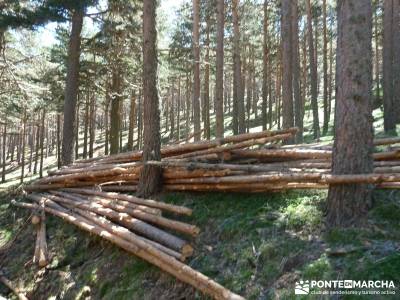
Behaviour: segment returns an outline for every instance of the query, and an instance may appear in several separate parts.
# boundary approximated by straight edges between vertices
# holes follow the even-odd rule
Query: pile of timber
[[[209,278],[193,269],[184,263],[185,259],[193,254],[193,246],[180,236],[196,237],[199,233],[199,227],[162,216],[165,211],[171,215],[184,215],[188,216],[192,215],[192,210],[185,207],[147,199],[143,199],[128,195],[78,188],[63,188],[65,189],[52,190],[42,193],[31,193],[26,196],[32,202],[11,202],[16,206],[30,209],[56,216],[88,232],[99,236],[135,255],[157,266],[180,280],[189,284],[216,299],[243,299]],[[36,244],[34,258],[38,257],[38,262],[41,267],[46,265],[46,250],[45,231],[38,230],[38,238]],[[39,221],[34,218],[32,223],[44,224],[44,218]]]
[[[389,146],[383,151],[373,153],[374,163],[374,170],[372,174],[355,174],[337,175],[331,174],[331,160],[332,154],[331,145],[316,144],[284,145],[285,141],[293,137],[298,129],[291,128],[286,130],[268,131],[249,133],[201,142],[169,145],[161,149],[162,161],[151,161],[146,163],[158,166],[163,169],[163,188],[168,191],[218,191],[251,192],[279,191],[293,189],[325,189],[331,184],[343,184],[364,183],[373,184],[378,188],[400,188],[400,149],[392,146],[400,143],[400,138],[390,138],[378,139],[374,141],[375,146]],[[135,151],[120,154],[77,161],[72,165],[55,171],[49,172],[49,176],[38,180],[26,188],[27,191],[45,191],[67,188],[90,187],[95,186],[103,191],[136,191],[140,172],[143,165],[141,161],[142,151]]]
[[[243,299],[222,286],[184,264],[184,260],[193,253],[193,247],[180,236],[196,237],[200,230],[195,226],[161,216],[163,211],[179,215],[191,215],[191,209],[152,200],[142,199],[132,196],[114,192],[129,191],[136,191],[140,173],[143,166],[141,150],[113,155],[76,161],[74,164],[49,173],[47,177],[38,180],[25,188],[32,203],[15,203],[13,204],[55,215],[87,231],[98,235],[157,266],[181,280],[218,299]],[[373,152],[374,164],[373,174],[347,174],[343,175],[331,174],[332,145],[317,144],[285,145],[285,141],[294,137],[297,131],[296,127],[284,130],[249,133],[201,142],[168,145],[161,149],[162,160],[144,162],[163,169],[163,186],[165,191],[206,191],[253,192],[280,191],[294,189],[324,189],[333,184],[372,184],[379,188],[400,188],[400,149],[393,146],[400,143],[400,138],[378,139],[374,141],[375,146],[388,147],[380,152]],[[40,249],[46,243],[40,240],[46,235],[39,231],[37,241],[40,265]]]

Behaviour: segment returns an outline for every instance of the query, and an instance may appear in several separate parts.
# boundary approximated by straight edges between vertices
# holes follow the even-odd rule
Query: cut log
[[[186,207],[180,206],[152,200],[148,199],[144,199],[133,196],[115,193],[97,191],[89,189],[67,188],[68,189],[63,189],[63,191],[82,194],[85,195],[94,195],[104,197],[104,198],[124,200],[138,205],[142,205],[160,209],[178,214],[188,215],[189,217],[192,213],[192,210]]]
[[[90,171],[80,172],[72,174],[61,175],[46,177],[35,181],[40,184],[52,183],[61,182],[69,182],[73,181],[78,180],[82,178],[86,180],[92,180],[99,177],[111,176],[124,174],[128,174],[135,171],[135,168],[126,168],[116,167],[116,168],[94,171]]]
[[[101,228],[89,220],[77,214],[71,214],[71,212],[64,210],[60,207],[57,209],[46,207],[46,211],[62,218],[68,222],[77,226],[82,229],[94,234],[98,235],[131,253],[155,265],[174,276],[178,279],[193,286],[197,289],[207,294],[216,299],[225,300],[240,300],[245,298],[233,293],[204,275],[198,272],[181,262],[139,239],[137,239],[135,244],[127,241],[111,233],[111,228],[105,226]]]
[[[278,135],[265,137],[257,139],[252,139],[233,144],[231,145],[215,147],[215,148],[187,153],[176,156],[172,156],[171,158],[176,159],[181,159],[194,157],[198,156],[203,157],[212,154],[218,154],[228,152],[234,149],[238,149],[258,145],[263,145],[270,142],[279,141],[283,141],[288,139],[292,137],[292,134],[288,133],[286,134]],[[228,158],[224,157],[225,161]]]
[[[131,216],[138,219],[158,225],[158,226],[174,230],[176,231],[194,236],[198,236],[200,229],[196,226],[188,224],[178,221],[171,220],[163,217],[147,213],[137,209],[124,209],[123,213],[127,213]],[[73,201],[67,201],[63,202],[73,205],[78,205],[82,208],[88,209],[91,207],[98,207],[96,203],[91,203],[87,201],[83,198],[78,196],[74,196],[74,194],[67,193],[63,192],[52,191],[50,192],[60,197],[64,198],[64,200],[69,199]],[[108,207],[110,206],[105,206],[113,209],[118,206]],[[49,198],[50,196],[46,194],[45,197]],[[58,201],[59,199],[55,200]]]
[[[36,237],[35,251],[33,259],[33,263],[37,263],[40,268],[45,267],[48,263],[48,252],[46,239],[46,235],[45,214],[44,205],[43,201],[38,204],[39,210],[39,222],[35,225],[37,238]]]
[[[303,182],[303,183],[290,182],[286,184],[270,184],[264,183],[242,184],[172,184],[164,185],[164,189],[168,191],[214,191],[237,192],[270,192],[286,190],[295,189],[325,189],[329,186],[325,184]]]
[[[275,158],[304,159],[331,159],[331,151],[325,150],[301,149],[274,149],[252,150],[239,150],[232,150],[232,154],[238,157],[255,158],[263,159],[268,158]]]
[[[374,140],[374,146],[385,145],[389,145],[396,144],[400,143],[400,137],[394,137],[392,138],[379,138]]]
[[[17,288],[14,285],[9,279],[4,276],[2,271],[0,269],[0,282],[1,282],[16,295],[19,300],[28,300],[28,298]]]
[[[71,200],[66,199],[53,195],[44,196],[32,194],[30,194],[26,197],[37,202],[43,200],[47,203],[51,200],[55,200],[72,206],[78,208],[82,208],[108,218],[150,239],[166,246],[176,251],[180,252],[187,257],[193,254],[193,248],[185,241],[177,237],[158,228],[144,222],[138,219],[132,218],[128,214],[115,212],[114,210],[102,207],[102,206],[93,204],[91,205],[84,204],[80,205]]]
[[[90,167],[79,168],[72,166],[66,167],[56,170],[48,171],[48,175],[52,176],[59,175],[63,175],[72,174],[89,171],[96,171],[107,170],[117,168],[133,168],[135,167],[140,168],[142,163],[138,162],[131,162],[133,163],[113,164],[104,164],[89,166]]]
[[[180,253],[164,246],[160,244],[145,238],[134,234],[130,231],[124,227],[115,224],[105,218],[98,215],[92,212],[88,212],[84,210],[77,208],[73,208],[73,210],[82,216],[92,221],[98,225],[104,227],[105,225],[112,229],[114,234],[126,240],[131,242],[135,242],[135,239],[140,239],[147,243],[151,244],[154,247],[165,253],[174,257],[182,261],[183,261],[187,258]]]
[[[74,199],[80,199],[80,201],[84,201],[95,202],[100,204],[104,206],[115,210],[120,212],[124,212],[129,214],[133,210],[139,210],[150,214],[157,215],[161,215],[161,209],[154,208],[147,206],[134,204],[128,201],[118,199],[114,199],[106,198],[98,196],[93,196],[89,195],[85,197],[81,194],[77,193],[68,193],[74,197]],[[49,191],[49,193],[57,195],[62,197],[67,193],[60,191]]]

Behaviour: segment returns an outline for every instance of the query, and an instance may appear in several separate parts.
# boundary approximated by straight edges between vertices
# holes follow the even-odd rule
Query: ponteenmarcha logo
[[[309,282],[308,280],[304,281],[301,280],[301,281],[295,283],[295,294],[300,295],[305,295],[309,294],[310,287]]]
[[[396,295],[396,288],[394,282],[390,280],[380,280],[376,281],[370,280],[324,280],[307,280],[305,281],[301,280],[295,283],[295,295],[322,294],[354,294],[361,295],[365,294],[386,295]]]

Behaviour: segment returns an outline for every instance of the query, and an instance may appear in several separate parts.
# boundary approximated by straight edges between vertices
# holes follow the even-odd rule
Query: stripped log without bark
[[[28,300],[28,298],[17,288],[14,285],[9,279],[4,276],[2,271],[0,269],[0,282],[1,282],[15,294],[19,300]]]
[[[181,253],[186,257],[192,255],[193,249],[187,242],[175,236],[156,227],[134,218],[125,213],[118,213],[111,209],[102,207],[101,205],[82,203],[49,194],[43,195],[30,194],[27,197],[37,202],[43,200],[46,205],[51,201],[56,201],[70,206],[76,208],[84,209],[105,217],[122,225],[145,237]]]
[[[217,299],[239,300],[244,298],[233,293],[216,282],[179,261],[167,254],[154,247],[150,244],[132,234],[130,242],[115,233],[123,230],[120,226],[113,224],[110,226],[108,222],[104,222],[101,218],[94,222],[91,220],[72,212],[49,200],[46,204],[51,205],[45,207],[45,211],[61,218],[70,223],[75,225],[84,230],[97,235],[117,245],[127,251],[145,260],[176,277],[176,278]],[[36,206],[28,203],[17,203],[13,200],[13,204],[19,206],[27,208],[36,208]]]

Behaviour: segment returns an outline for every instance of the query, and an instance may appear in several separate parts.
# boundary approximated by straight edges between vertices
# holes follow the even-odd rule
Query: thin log
[[[137,187],[136,183],[135,185],[129,184],[131,185],[111,185],[105,186],[101,188],[103,191],[110,192],[135,192],[137,191]]]
[[[236,149],[244,148],[257,145],[262,145],[271,142],[277,141],[286,140],[294,136],[290,132],[285,134],[265,137],[256,139],[252,139],[225,146],[221,146],[210,149],[198,151],[195,151],[188,153],[175,156],[171,156],[171,158],[176,159],[189,158],[199,156],[205,156],[210,154],[221,153],[229,151]]]
[[[159,226],[174,230],[176,231],[194,236],[198,236],[200,229],[196,226],[188,224],[178,221],[171,220],[158,215],[150,214],[138,209],[129,209],[125,207],[121,207],[116,205],[109,205],[106,201],[100,204],[105,207],[113,209],[120,212],[124,212],[135,218],[155,224]],[[72,200],[69,204],[73,205],[77,203],[81,203],[79,205],[84,208],[89,208],[87,207],[97,204],[95,203],[86,201],[85,198],[77,196],[73,194],[63,192],[51,191],[51,193],[63,198]],[[45,197],[49,197],[47,194]],[[74,203],[73,201],[78,201]]]
[[[133,242],[137,239],[143,240],[145,242],[150,244],[154,247],[165,253],[174,257],[182,261],[184,261],[187,257],[178,252],[171,249],[160,244],[143,237],[134,234],[130,231],[124,227],[120,226],[92,212],[90,212],[77,208],[71,208],[76,212],[82,216],[92,221],[98,225],[104,227],[106,224],[108,227],[113,229],[113,233],[128,241]],[[117,225],[119,229],[114,229]]]
[[[124,200],[138,205],[142,205],[160,209],[178,214],[187,215],[189,216],[192,215],[192,209],[185,207],[152,200],[148,199],[144,199],[133,196],[115,193],[97,191],[89,189],[67,188],[68,189],[63,189],[63,191],[82,194],[87,195],[93,195],[100,196],[105,198],[116,199]]]
[[[134,204],[128,201],[117,199],[112,199],[96,196],[91,196],[83,197],[83,195],[75,193],[71,193],[72,196],[79,197],[84,201],[95,202],[100,204],[106,207],[111,208],[117,211],[129,213],[133,210],[139,210],[151,214],[157,215],[161,215],[161,210],[156,208],[149,207],[147,206]],[[60,193],[56,191],[49,191],[49,193],[55,194],[61,196],[65,193]]]
[[[385,145],[389,145],[396,144],[400,143],[400,137],[393,137],[391,138],[379,138],[374,140],[374,146]]]
[[[190,256],[193,252],[193,248],[185,241],[175,236],[142,221],[131,217],[125,213],[118,213],[111,209],[102,207],[101,205],[88,205],[84,203],[80,204],[73,201],[52,195],[41,196],[41,195],[30,194],[26,197],[37,202],[44,199],[46,206],[49,201],[54,200],[79,208],[83,208],[87,210],[111,219],[116,222],[152,240],[162,244],[172,249],[180,252],[186,256]]]
[[[98,235],[131,253],[155,265],[174,276],[178,279],[193,286],[197,289],[219,300],[244,300],[244,298],[233,293],[204,275],[196,271],[188,266],[150,245],[139,239],[136,240],[135,243],[129,242],[111,233],[112,229],[105,225],[101,227],[77,214],[73,214],[59,206],[58,210],[52,208],[46,207],[46,211],[62,218],[66,221],[77,226],[82,229],[91,233]],[[20,202],[18,206],[24,206]]]
[[[41,184],[49,183],[62,182],[78,180],[82,178],[86,179],[84,180],[92,179],[105,176],[111,176],[124,174],[128,174],[135,171],[135,168],[125,168],[118,167],[114,168],[105,170],[93,171],[80,172],[72,174],[62,175],[48,177],[35,181]]]
[[[140,171],[140,163],[136,162],[130,162],[132,163],[112,164],[102,164],[98,165],[96,164],[88,167],[80,168],[73,166],[68,167],[66,168],[62,168],[58,170],[48,171],[48,175],[52,176],[57,175],[63,175],[79,173],[79,172],[94,171],[107,170],[115,168],[129,168],[136,167],[139,169],[136,171]]]
[[[4,276],[2,271],[0,271],[0,282],[1,282],[15,294],[19,300],[28,300],[28,298],[17,288],[14,285],[9,279]]]
[[[265,149],[261,150],[233,150],[232,154],[240,157],[264,159],[265,158],[280,158],[301,159],[330,159],[332,154],[331,155],[331,151],[324,150],[302,149]]]

